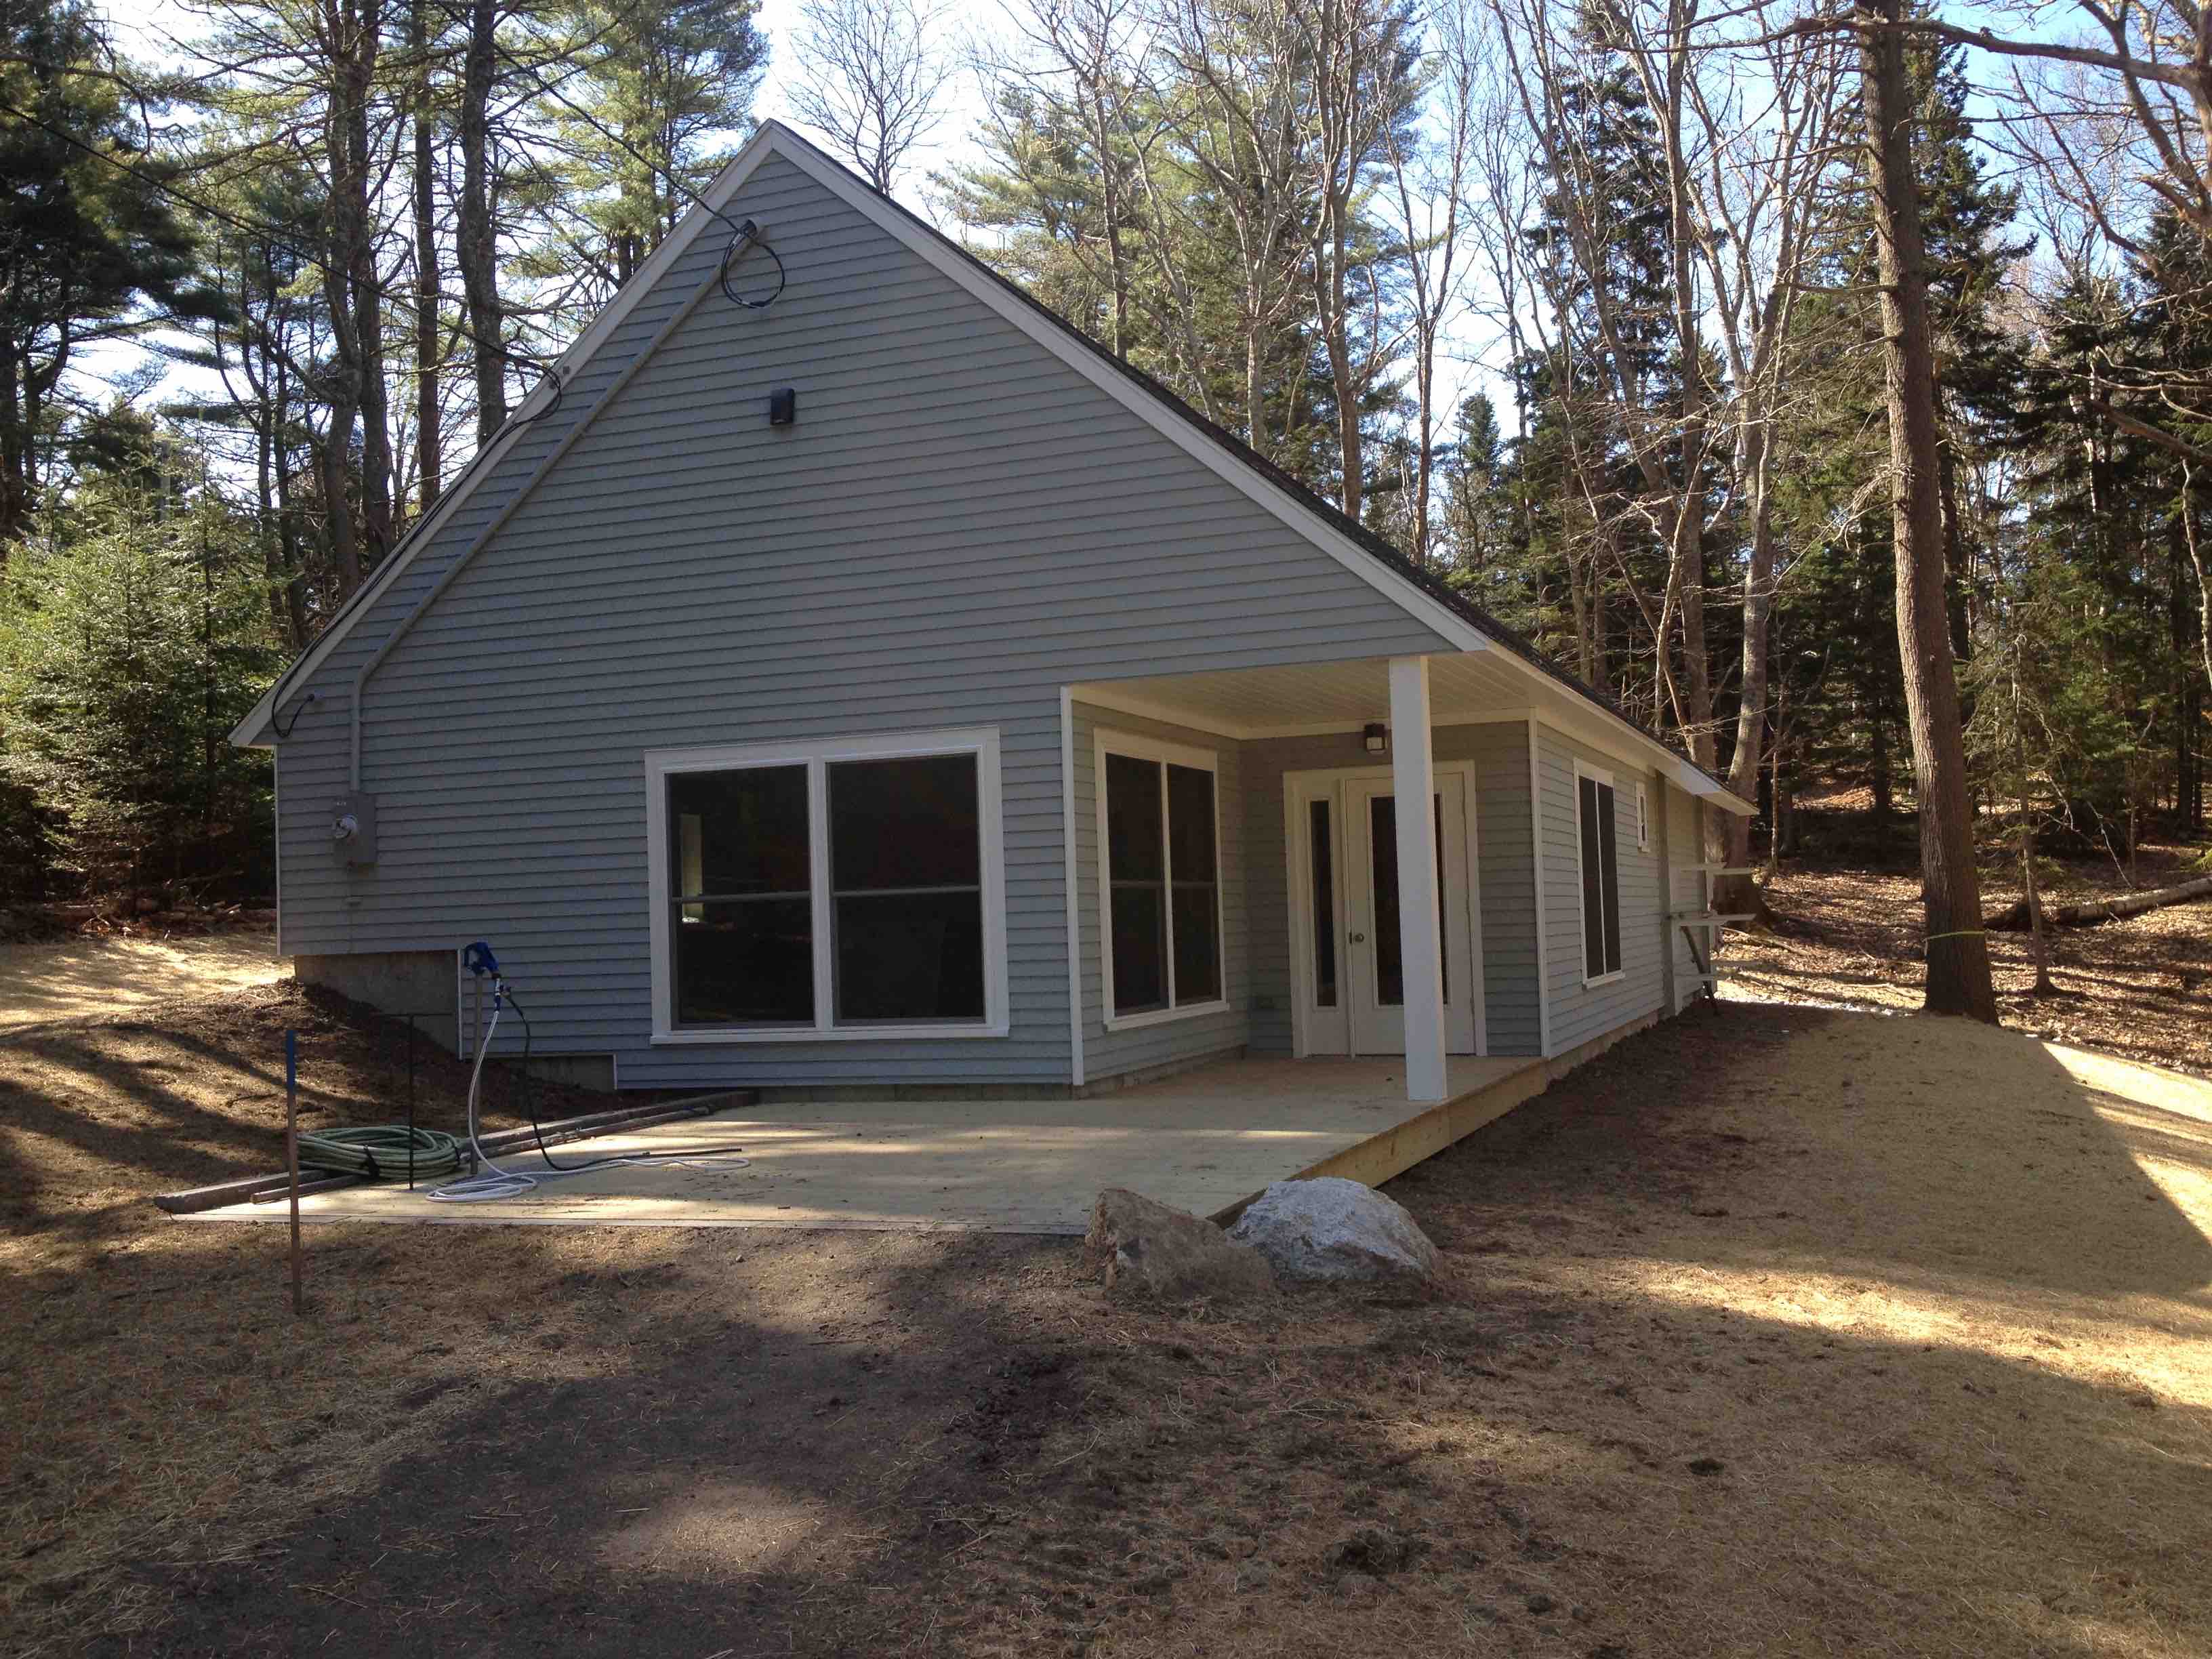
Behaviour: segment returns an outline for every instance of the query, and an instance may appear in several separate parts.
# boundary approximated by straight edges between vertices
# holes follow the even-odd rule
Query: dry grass
[[[2177,1659],[2212,1651],[2212,1584],[2202,1570],[2212,1468],[2212,1087],[1957,1023],[1744,1005],[1695,1015],[1637,1037],[1392,1188],[1445,1250],[1443,1280],[1423,1298],[1302,1294],[1266,1309],[1153,1310],[1109,1304],[1063,1243],[730,1231],[329,1227],[311,1234],[311,1321],[284,1312],[281,1230],[171,1224],[129,1197],[175,1181],[163,1161],[250,1162],[267,1143],[267,1017],[229,999],[73,1039],[103,1063],[33,1073],[0,1045],[12,1210],[0,1254],[0,1496],[9,1534],[5,1650],[438,1655],[484,1644],[625,1659],[640,1653],[1217,1656],[1364,1650],[1660,1659],[1717,1655],[2029,1653]],[[329,1029],[310,1054],[362,1044],[355,1117],[378,1087],[373,1046]]]
[[[193,934],[74,933],[57,939],[0,943],[0,1032],[51,1023],[82,1020],[154,1006],[162,1001],[272,983],[285,974],[283,961],[276,955],[273,927],[264,922]]]
[[[152,1208],[149,1194],[282,1165],[283,1030],[301,1032],[303,1124],[389,1120],[400,1115],[409,1059],[400,1031],[289,981],[94,1021],[50,1025],[0,1043],[0,1607],[28,1644],[79,1626],[92,1607],[121,1629],[143,1623],[152,1592],[118,1573],[125,1562],[241,1560],[303,1507],[357,1487],[398,1454],[434,1438],[476,1390],[522,1376],[588,1373],[623,1353],[634,1323],[684,1316],[680,1306],[641,1304],[608,1330],[597,1310],[552,1288],[557,1273],[621,1263],[622,1241],[491,1236],[468,1240],[465,1274],[452,1242],[386,1237],[314,1242],[312,1324],[289,1319],[281,1229],[179,1227]],[[416,1053],[421,1122],[457,1128],[466,1073],[425,1042]],[[554,1117],[611,1103],[589,1092],[533,1085],[541,1112]],[[488,1123],[516,1122],[514,1085],[495,1076],[488,1088]]]
[[[1390,1188],[1446,1248],[1448,1271],[1432,1304],[1301,1299],[1276,1319],[1212,1321],[1066,1310],[1061,1340],[1087,1352],[1081,1407],[1040,1447],[1037,1484],[972,1565],[1021,1587],[1012,1606],[976,1607],[964,1650],[1144,1656],[1353,1650],[1580,1655],[2087,1653],[2180,1659],[2212,1651],[2212,1589],[2202,1571],[2212,1441],[2212,1088],[1956,1023],[1747,1007],[1639,1038]],[[1103,1620],[1065,1593],[1119,1591]]]

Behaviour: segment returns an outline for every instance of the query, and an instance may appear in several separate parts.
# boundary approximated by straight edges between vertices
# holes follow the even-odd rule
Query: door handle
[[[1366,942],[1364,933],[1353,932],[1349,936],[1349,942],[1355,945]]]

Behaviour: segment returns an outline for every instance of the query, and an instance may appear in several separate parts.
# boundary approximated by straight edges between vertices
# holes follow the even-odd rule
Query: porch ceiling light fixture
[[[1365,750],[1371,754],[1382,754],[1387,751],[1389,744],[1389,733],[1387,726],[1381,722],[1369,722],[1363,727],[1363,740]]]

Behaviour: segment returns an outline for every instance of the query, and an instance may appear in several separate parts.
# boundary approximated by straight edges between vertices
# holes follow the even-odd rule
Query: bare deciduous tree
[[[1809,261],[1838,199],[1825,185],[1846,102],[1843,55],[1834,41],[1802,50],[1790,41],[1770,40],[1760,48],[1753,75],[1698,76],[1686,88],[1702,133],[1705,166],[1692,228],[1713,295],[1711,323],[1729,368],[1734,493],[1746,558],[1741,589],[1742,618],[1738,710],[1727,781],[1744,799],[1754,794],[1767,739],[1771,617],[1778,576],[1775,528],[1776,434],[1791,367],[1792,325]],[[1719,854],[1726,867],[1748,867],[1750,821],[1722,813]],[[1716,907],[1728,912],[1757,911],[1763,903],[1749,878],[1723,878],[1717,889]]]
[[[791,95],[799,118],[830,137],[878,191],[889,195],[903,158],[932,133],[942,118],[942,98],[955,66],[936,40],[944,8],[916,0],[806,0],[800,11],[802,27],[794,44],[800,74]]]
[[[1402,238],[1407,285],[1407,327],[1412,337],[1414,419],[1408,551],[1419,564],[1430,562],[1432,489],[1437,448],[1437,376],[1439,352],[1464,306],[1468,261],[1462,224],[1472,209],[1486,88],[1483,64],[1489,51],[1486,13],[1464,0],[1446,0],[1431,15],[1431,61],[1426,68],[1432,130],[1411,142],[1404,128],[1394,123],[1383,133],[1397,231]]]

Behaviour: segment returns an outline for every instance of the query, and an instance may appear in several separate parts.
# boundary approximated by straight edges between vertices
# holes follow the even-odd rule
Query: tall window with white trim
[[[1216,773],[1206,757],[1118,738],[1101,740],[1099,777],[1109,1018],[1166,1014],[1221,1003],[1224,994]]]
[[[1615,788],[1609,778],[1580,771],[1577,775],[1582,905],[1585,957],[1585,981],[1595,981],[1622,970]]]
[[[971,754],[835,763],[828,767],[836,1018],[840,1024],[880,1020],[981,1020],[984,1016],[981,884],[976,761]]]
[[[807,767],[792,765],[677,775],[667,781],[668,817],[673,837],[676,1006],[678,1024],[814,1022],[811,836]]]

